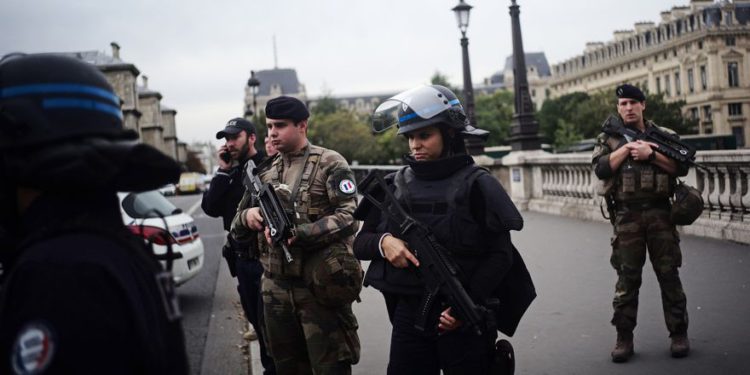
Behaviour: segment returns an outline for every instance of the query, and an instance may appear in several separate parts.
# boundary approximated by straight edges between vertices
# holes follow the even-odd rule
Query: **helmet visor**
[[[428,86],[420,86],[403,92],[388,99],[377,107],[372,117],[372,127],[374,132],[382,132],[392,127],[416,118],[429,119],[452,107],[456,106],[461,107],[460,102],[456,99],[451,100],[435,88]]]

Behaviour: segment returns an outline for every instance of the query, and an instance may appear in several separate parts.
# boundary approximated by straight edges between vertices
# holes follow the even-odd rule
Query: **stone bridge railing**
[[[591,154],[551,154],[540,151],[512,153],[500,160],[478,157],[477,162],[490,170],[512,197],[519,209],[535,211],[590,220],[604,221],[600,206],[601,198],[597,193],[599,181],[592,171]],[[680,228],[684,233],[750,244],[750,191],[749,187],[750,163],[750,150],[699,151],[696,158],[697,162],[708,167],[708,171],[692,168],[683,180],[703,192],[705,207],[703,214],[694,224]],[[354,169],[359,181],[373,166],[355,166]],[[388,170],[399,167],[388,166]]]

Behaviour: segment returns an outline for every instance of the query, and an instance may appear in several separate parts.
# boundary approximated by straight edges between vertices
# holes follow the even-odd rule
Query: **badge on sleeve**
[[[339,182],[339,190],[343,193],[349,195],[353,194],[356,190],[356,186],[352,180],[348,179],[344,179]]]
[[[18,375],[29,375],[42,373],[49,365],[55,353],[55,340],[49,328],[43,322],[35,322],[25,326],[17,336],[13,346],[11,358],[14,372]]]
[[[347,169],[339,169],[332,172],[328,179],[329,192],[337,197],[342,198],[349,199],[356,193],[357,189],[353,173]]]

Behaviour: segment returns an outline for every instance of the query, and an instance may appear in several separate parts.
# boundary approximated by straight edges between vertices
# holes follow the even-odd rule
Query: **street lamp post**
[[[512,27],[514,81],[515,111],[511,124],[509,140],[513,151],[519,151],[536,150],[541,149],[541,140],[538,134],[539,125],[534,115],[534,108],[529,91],[529,86],[526,71],[525,53],[523,47],[520,22],[520,10],[515,0],[512,0],[510,11]]]
[[[252,96],[253,106],[251,111],[252,115],[256,116],[255,118],[257,121],[257,109],[256,96],[258,89],[260,85],[260,81],[255,77],[255,72],[251,70],[251,76],[248,81],[247,84],[250,89]]]
[[[461,41],[463,68],[463,77],[464,83],[463,88],[466,114],[470,125],[476,127],[474,95],[470,69],[468,49],[468,40],[466,33],[468,27],[470,11],[473,7],[462,0],[460,0],[458,5],[451,9],[455,13],[458,25],[462,35]],[[483,153],[483,143],[481,139],[469,137],[465,143],[470,154],[475,155]]]

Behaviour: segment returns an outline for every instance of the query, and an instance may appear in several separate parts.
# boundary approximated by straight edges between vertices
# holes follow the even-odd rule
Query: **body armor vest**
[[[613,191],[614,199],[618,202],[643,202],[663,200],[668,200],[673,194],[675,183],[675,179],[660,168],[649,162],[642,162],[631,160],[629,156],[615,173],[614,180],[615,185]],[[607,142],[611,150],[614,151],[625,145],[625,138],[610,135]]]
[[[483,253],[484,249],[481,245],[480,228],[472,214],[469,199],[469,194],[472,186],[477,177],[486,171],[471,164],[461,169],[446,178],[435,180],[425,180],[417,178],[410,168],[401,169],[396,175],[394,182],[396,187],[395,196],[399,201],[415,219],[429,226],[433,231],[440,242],[456,257],[479,255]]]
[[[330,209],[330,204],[324,186],[321,194],[309,190],[317,172],[322,150],[310,145],[310,153],[303,168],[296,198],[291,197],[293,186],[282,186],[281,175],[283,161],[281,157],[274,161],[270,167],[261,173],[261,180],[270,182],[276,191],[282,204],[294,225],[303,224],[313,222],[319,217]],[[281,249],[273,249],[265,242],[265,238],[261,238],[260,260],[265,270],[275,276],[286,276],[297,277],[301,276],[305,253],[316,249],[304,248],[294,243],[288,248],[294,260],[290,263],[286,262]]]

